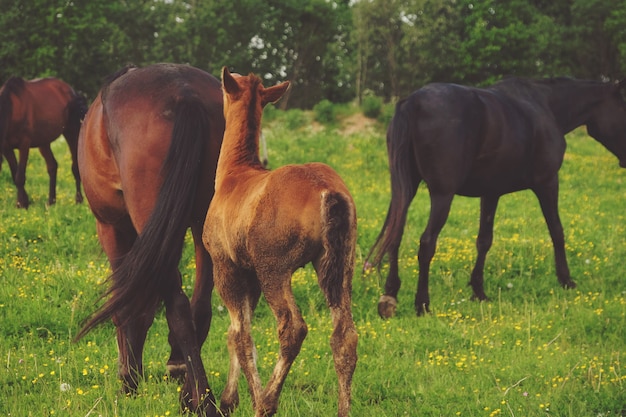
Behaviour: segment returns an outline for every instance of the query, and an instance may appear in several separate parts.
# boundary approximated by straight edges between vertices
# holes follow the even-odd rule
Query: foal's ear
[[[239,90],[239,86],[234,78],[226,66],[224,66],[222,70],[222,82],[224,90],[229,94],[236,94]]]
[[[264,106],[269,103],[274,103],[280,99],[288,89],[290,85],[290,81],[286,81],[282,83],[271,87],[265,88],[262,92],[262,105]]]

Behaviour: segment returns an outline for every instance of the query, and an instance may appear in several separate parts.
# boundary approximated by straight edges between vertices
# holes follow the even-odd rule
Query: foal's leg
[[[278,400],[287,375],[292,364],[299,353],[303,342],[308,332],[307,326],[296,304],[290,285],[291,273],[286,273],[279,273],[259,275],[265,297],[277,320],[277,329],[280,348],[278,359],[271,376],[263,393],[262,402],[256,404],[256,417],[263,417],[275,415],[278,405]]]
[[[497,206],[499,200],[499,196],[484,196],[481,198],[480,223],[478,235],[476,242],[477,252],[477,257],[475,265],[471,275],[470,284],[473,290],[473,298],[482,301],[489,299],[484,292],[484,266],[487,253],[491,247],[493,240],[493,233],[494,219]]]
[[[351,384],[357,361],[357,349],[358,335],[353,320],[351,309],[351,296],[350,291],[345,290],[343,294],[341,304],[338,306],[331,307],[331,314],[333,322],[333,331],[330,342],[334,360],[335,368],[338,378],[339,389],[338,402],[338,417],[347,417],[349,413],[351,401]]]
[[[253,314],[261,294],[261,290],[257,279],[252,273],[240,270],[236,272],[235,268],[231,266],[215,265],[214,269],[215,283],[216,288],[229,312],[231,323],[228,330],[228,348],[230,360],[229,372],[226,385],[220,400],[220,411],[227,416],[239,405],[238,382],[242,367],[247,380],[254,408],[260,401],[262,394],[262,386],[256,366],[256,351],[251,333],[251,322]]]
[[[418,315],[421,315],[429,311],[429,291],[428,287],[429,281],[429,270],[431,261],[435,253],[439,234],[447,219],[450,209],[454,194],[435,194],[431,192],[431,209],[427,226],[420,239],[420,246],[418,252],[419,274],[416,296],[415,297],[415,308]]]
[[[53,205],[56,201],[56,180],[57,176],[58,164],[51,150],[50,143],[42,145],[39,149],[41,154],[45,160],[48,174],[49,176],[49,192],[48,205]]]
[[[565,288],[575,288],[576,284],[571,278],[566,256],[564,234],[562,225],[558,211],[558,178],[556,175],[553,180],[549,183],[533,189],[538,199],[552,239],[553,243],[557,277],[561,285]]]

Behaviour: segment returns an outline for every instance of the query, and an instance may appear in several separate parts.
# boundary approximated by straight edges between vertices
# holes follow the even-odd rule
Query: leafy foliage
[[[31,78],[53,75],[63,79],[93,99],[104,78],[127,64],[143,65],[165,61],[190,64],[217,75],[224,64],[236,72],[261,74],[269,84],[288,79],[293,82],[292,89],[279,105],[282,109],[294,107],[308,109],[325,98],[336,104],[362,99],[367,90],[388,101],[403,97],[427,82],[440,81],[484,85],[510,74],[533,77],[569,75],[580,78],[616,79],[624,76],[626,67],[626,37],[622,28],[626,13],[626,0],[560,0],[556,1],[494,0],[292,0],[282,1],[236,0],[232,1],[150,0],[93,0],[86,2],[59,0],[38,0],[22,1],[0,0],[0,63],[0,82],[16,75]]]

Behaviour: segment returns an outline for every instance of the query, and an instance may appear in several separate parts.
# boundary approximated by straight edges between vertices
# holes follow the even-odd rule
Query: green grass
[[[359,217],[357,272],[354,277],[353,310],[359,334],[359,360],[353,384],[353,416],[626,416],[626,286],[624,270],[626,228],[623,208],[626,201],[625,175],[612,155],[579,130],[568,136],[568,150],[561,174],[560,212],[565,230],[570,269],[579,286],[574,290],[561,290],[555,277],[551,242],[536,199],[530,191],[503,196],[496,216],[494,244],[486,261],[485,288],[491,302],[470,302],[471,291],[467,284],[475,256],[474,241],[478,228],[478,200],[456,197],[431,268],[431,315],[417,319],[413,306],[417,269],[416,248],[427,219],[428,199],[426,187],[421,187],[411,208],[401,251],[400,271],[403,281],[396,318],[382,321],[375,312],[386,272],[361,274],[363,259],[381,228],[389,200],[389,182],[383,129],[344,136],[337,126],[325,129],[306,124],[296,131],[286,128],[279,113],[265,130],[271,167],[308,161],[325,161],[344,177],[355,198]],[[94,309],[109,267],[99,246],[93,218],[87,205],[74,205],[69,153],[62,140],[52,146],[60,163],[57,205],[46,208],[48,180],[41,155],[32,151],[27,174],[27,189],[33,203],[28,211],[15,209],[15,193],[6,164],[0,175],[0,347],[3,369],[0,373],[0,416],[163,416],[179,414],[177,384],[164,376],[168,350],[166,321],[160,312],[149,334],[145,350],[146,377],[136,397],[120,396],[116,372],[117,350],[113,325],[108,324],[95,330],[79,343],[71,343],[83,318]],[[329,345],[330,319],[310,266],[295,273],[293,287],[310,331],[283,389],[278,416],[336,415],[336,380]],[[229,321],[218,297],[214,296],[214,323],[202,353],[210,382],[218,396],[224,386],[228,367],[225,336]],[[266,381],[278,352],[273,317],[263,301],[253,322],[261,375]],[[193,260],[189,246],[180,265],[187,291],[192,291]],[[240,381],[242,402],[234,417],[253,415],[244,379]]]

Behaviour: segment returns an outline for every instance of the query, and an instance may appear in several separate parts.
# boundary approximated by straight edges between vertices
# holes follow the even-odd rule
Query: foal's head
[[[280,99],[289,87],[290,83],[286,81],[275,86],[266,88],[262,85],[262,81],[258,76],[251,74],[244,76],[234,73],[230,73],[227,67],[223,67],[222,72],[222,81],[224,97],[224,115],[227,117],[230,111],[235,111],[239,118],[251,120],[257,120],[261,115],[262,109],[269,103],[274,103]]]

